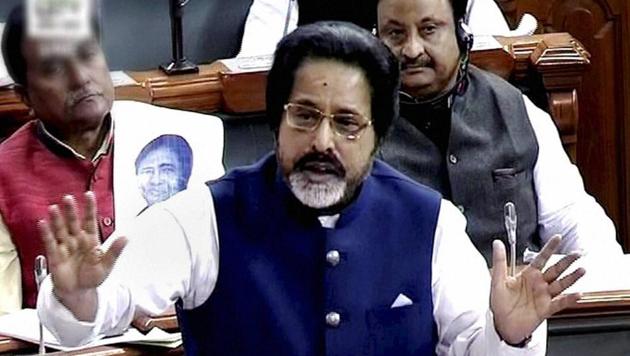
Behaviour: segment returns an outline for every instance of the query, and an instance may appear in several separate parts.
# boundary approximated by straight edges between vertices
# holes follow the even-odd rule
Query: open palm
[[[560,236],[554,236],[547,243],[532,263],[515,276],[510,278],[507,274],[507,268],[505,248],[502,242],[496,240],[493,245],[493,264],[491,298],[490,302],[496,328],[502,338],[510,344],[517,344],[529,337],[538,326],[546,319],[552,315],[568,307],[575,305],[580,297],[580,293],[568,294],[560,294],[585,274],[584,269],[579,268],[559,280],[560,275],[576,260],[581,256],[577,254],[571,254],[566,256],[557,263],[543,272],[544,265],[558,247],[560,243]]]
[[[81,222],[77,212],[77,205],[73,196],[64,196],[61,206],[53,205],[49,207],[49,220],[39,222],[40,232],[44,243],[55,294],[72,311],[72,305],[68,305],[65,301],[80,300],[80,296],[90,291],[94,291],[105,279],[113,267],[115,261],[126,244],[126,238],[121,238],[114,242],[107,252],[102,252],[98,234],[95,197],[92,192],[87,192],[85,196],[86,206]]]

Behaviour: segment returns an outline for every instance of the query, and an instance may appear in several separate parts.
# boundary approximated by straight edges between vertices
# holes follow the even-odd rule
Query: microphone
[[[507,202],[504,207],[504,221],[510,247],[510,276],[514,276],[516,271],[516,241],[517,219],[515,205],[513,202]]]
[[[198,73],[199,69],[196,65],[185,57],[183,47],[183,8],[188,4],[190,0],[170,0],[169,13],[170,11],[171,31],[172,61],[170,63],[160,65],[160,67],[167,75],[193,73]]]
[[[41,285],[48,273],[47,268],[46,258],[42,255],[38,255],[35,259],[34,268],[34,274],[38,292],[39,292]],[[43,334],[43,326],[40,320],[39,325],[39,345],[38,354],[45,354],[45,346]]]
[[[285,18],[285,23],[283,33],[283,37],[287,35],[288,33],[289,26],[290,22],[291,14],[294,4],[295,0],[289,0],[288,3],[288,7],[287,12]]]

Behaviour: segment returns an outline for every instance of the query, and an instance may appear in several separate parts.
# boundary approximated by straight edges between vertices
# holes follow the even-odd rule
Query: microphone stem
[[[285,23],[283,33],[283,37],[287,35],[289,33],[288,32],[293,4],[294,0],[289,0],[288,2],[288,6],[287,13],[285,19]]]

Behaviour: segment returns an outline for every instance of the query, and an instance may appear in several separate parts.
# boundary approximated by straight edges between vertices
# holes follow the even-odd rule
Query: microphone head
[[[45,256],[41,255],[39,255],[35,258],[34,269],[35,279],[37,283],[38,287],[47,275],[48,274],[47,269],[47,264]]]
[[[507,202],[504,207],[504,221],[506,230],[508,233],[508,239],[510,243],[515,243],[514,239],[515,239],[517,223],[517,218],[515,206],[514,202]]]

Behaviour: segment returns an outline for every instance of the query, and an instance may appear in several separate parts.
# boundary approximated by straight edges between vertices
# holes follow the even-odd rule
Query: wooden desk
[[[513,38],[497,37],[498,41],[505,46],[501,49],[473,52],[471,59],[474,64],[491,71],[517,84],[534,75],[541,75],[549,101],[550,110],[560,132],[562,140],[570,155],[575,159],[575,147],[577,140],[578,111],[577,106],[577,91],[581,84],[582,74],[589,63],[589,55],[584,49],[582,45],[567,33],[547,34]],[[231,74],[221,63],[216,62],[212,64],[200,65],[200,73],[168,77],[158,70],[127,73],[140,84],[116,88],[116,99],[131,99],[168,107],[201,112],[251,113],[265,111],[265,97],[266,73]],[[27,109],[11,89],[0,89],[0,140],[29,118]]]
[[[34,345],[26,342],[11,338],[6,336],[0,335],[0,354],[14,354],[18,352],[37,352],[37,347]]]
[[[566,310],[552,317],[548,322],[548,356],[577,356],[596,355],[618,356],[630,354],[630,290],[625,291],[617,291],[590,293],[586,293],[580,301],[578,307]]]
[[[72,355],[95,356],[118,355],[184,355],[183,346],[173,349],[157,347],[126,344],[117,345],[100,346],[72,352],[55,352],[51,350],[46,354],[57,355]],[[162,315],[154,317],[144,317],[136,318],[132,324],[137,329],[145,333],[150,331],[153,327],[157,327],[165,331],[172,332],[176,332],[179,330],[177,318],[173,307]],[[37,353],[38,349],[37,345],[27,342],[0,335],[0,355],[29,354]]]
[[[184,355],[184,351],[183,346],[174,349],[170,349],[157,347],[121,344],[123,345],[106,346],[102,346],[69,352],[56,351],[48,349],[46,355],[102,356],[119,355],[132,356],[141,355],[154,356],[175,356]],[[23,342],[18,340],[7,338],[0,336],[0,355],[30,355],[37,354],[38,350],[37,345]],[[3,338],[14,347],[3,347],[2,344]]]
[[[147,356],[175,356],[184,355],[184,350],[182,346],[174,349],[170,349],[146,346],[128,345],[120,345],[118,346],[104,346],[69,352],[55,352],[47,353],[47,355],[55,355],[59,356],[63,355],[68,356],[111,356],[115,355],[128,356],[146,355]]]
[[[630,290],[628,291],[618,291],[591,293],[586,293],[580,301],[578,306],[555,315],[548,321],[548,355],[552,356],[567,355],[575,356],[596,354],[609,356],[630,354]],[[169,349],[131,345],[115,345],[92,348],[70,353],[50,353],[54,355],[81,355],[85,356],[126,355],[183,355],[183,347]],[[24,354],[36,352],[36,345],[0,336],[0,354]],[[160,326],[171,325],[172,321],[165,318],[154,322],[166,322]],[[610,343],[611,337],[615,341]],[[593,350],[600,351],[593,354]]]

